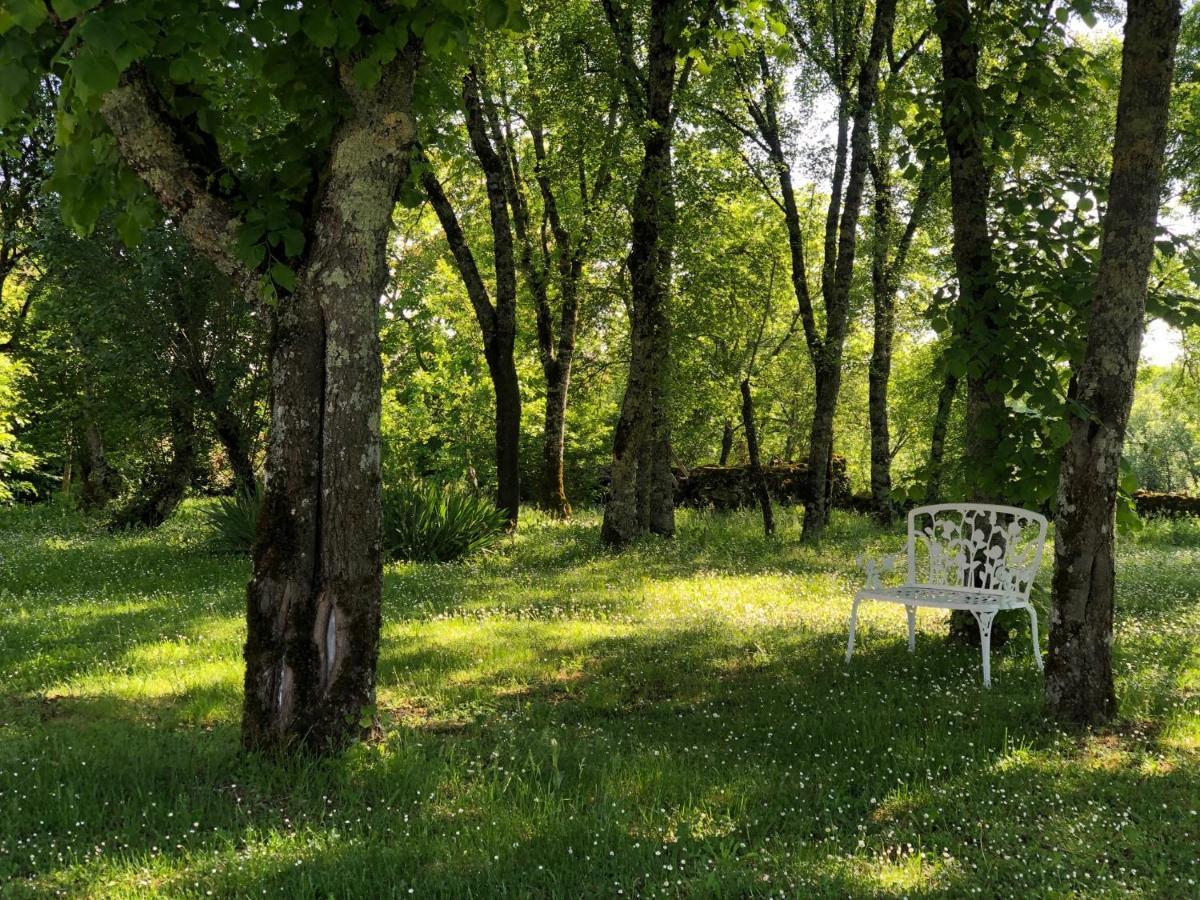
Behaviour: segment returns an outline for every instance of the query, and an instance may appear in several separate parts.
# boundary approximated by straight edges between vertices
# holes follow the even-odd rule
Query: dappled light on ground
[[[898,550],[901,536],[840,516],[823,546],[801,546],[793,518],[768,545],[751,516],[684,515],[677,542],[648,541],[619,556],[598,549],[593,515],[560,525],[535,519],[493,553],[456,565],[397,565],[387,572],[376,741],[331,760],[264,761],[238,752],[245,560],[210,553],[190,508],[158,534],[110,536],[49,512],[5,513],[0,546],[0,877],[11,894],[323,895],[558,896],[1035,896],[1049,894],[1192,896],[1200,891],[1200,527],[1153,527],[1122,546],[1116,656],[1125,722],[1104,734],[1068,735],[1046,725],[1026,632],[994,655],[994,689],[980,687],[977,651],[944,642],[944,614],[921,610],[916,654],[906,653],[903,609],[867,608],[860,620],[861,648],[848,668],[841,660],[858,552]]]

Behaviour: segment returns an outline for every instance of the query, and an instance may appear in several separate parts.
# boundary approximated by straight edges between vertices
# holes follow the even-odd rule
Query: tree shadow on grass
[[[902,639],[875,641],[846,669],[837,634],[776,628],[736,636],[700,627],[581,639],[544,656],[540,678],[499,668],[475,687],[491,694],[489,705],[453,729],[438,730],[436,721],[389,721],[383,740],[334,759],[273,762],[239,755],[233,711],[202,728],[189,710],[236,704],[236,687],[208,684],[122,712],[109,698],[65,698],[53,718],[0,742],[0,805],[35,805],[37,826],[17,808],[7,808],[0,843],[16,850],[0,875],[23,880],[36,872],[47,885],[86,891],[96,870],[87,853],[102,843],[110,863],[131,879],[147,868],[165,893],[199,885],[228,895],[277,888],[293,895],[383,896],[409,886],[437,896],[594,896],[620,883],[626,892],[737,896],[958,895],[974,885],[1030,883],[1033,893],[1087,888],[1082,872],[1099,846],[1108,852],[1111,873],[1131,888],[1159,894],[1187,864],[1177,842],[1180,823],[1154,812],[1162,797],[1196,796],[1194,766],[1145,768],[1159,750],[1151,740],[1092,765],[1096,744],[1075,744],[1043,726],[1036,675],[1003,664],[992,692],[976,686],[974,653],[906,653]],[[460,655],[412,656],[405,661],[448,683],[468,661]],[[1102,817],[1081,834],[1080,816],[1118,809],[1118,824]],[[569,690],[558,681],[561,661],[579,674]],[[1158,860],[1162,870],[1121,874],[1145,859]],[[506,622],[497,638],[517,641],[523,625]],[[523,692],[510,691],[514,677],[529,683]]]

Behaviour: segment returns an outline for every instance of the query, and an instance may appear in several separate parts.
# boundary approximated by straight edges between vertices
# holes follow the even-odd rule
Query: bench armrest
[[[860,555],[857,559],[857,563],[864,569],[866,576],[865,588],[879,588],[883,587],[881,579],[883,573],[895,571],[906,559],[905,554],[894,554],[881,557],[877,559]]]

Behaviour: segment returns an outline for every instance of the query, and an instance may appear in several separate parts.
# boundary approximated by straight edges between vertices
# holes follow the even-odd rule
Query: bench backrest
[[[915,508],[908,515],[908,584],[981,590],[1001,595],[1015,595],[1027,600],[1042,559],[1047,527],[1047,519],[1038,513],[1015,507],[978,504],[941,504]]]

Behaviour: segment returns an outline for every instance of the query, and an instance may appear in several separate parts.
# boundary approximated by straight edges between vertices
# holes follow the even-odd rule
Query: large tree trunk
[[[396,193],[407,166],[407,145],[414,137],[411,104],[416,54],[405,57],[371,93],[348,86],[355,108],[336,133],[312,240],[293,296],[284,302],[272,355],[273,402],[266,499],[254,553],[254,577],[249,591],[243,743],[253,748],[299,743],[319,749],[342,744],[372,726],[381,608],[382,577],[380,427],[382,370],[378,334],[378,300],[387,276],[386,245]]]
[[[984,157],[979,108],[982,101],[977,80],[979,49],[968,0],[937,0],[937,22],[941,30],[943,89],[941,123],[949,157],[954,258],[958,285],[960,326],[956,331],[961,348],[968,354],[966,417],[967,484],[970,500],[981,502],[996,501],[1000,487],[998,452],[1006,414],[1003,392],[995,389],[1000,361],[994,349],[1002,311],[990,230],[987,218],[991,176]],[[950,636],[969,643],[979,640],[973,616],[964,611],[953,611],[950,618]],[[995,636],[1003,639],[1007,629],[996,629]]]
[[[669,36],[683,12],[679,0],[651,0],[643,93],[635,98],[646,119],[642,132],[643,157],[632,208],[631,246],[628,263],[632,284],[631,323],[631,354],[629,374],[614,438],[611,484],[601,531],[602,542],[620,548],[645,531],[670,536],[675,528],[666,383],[670,341],[668,306],[671,274],[671,232],[675,221],[671,148],[674,125],[673,98],[676,85],[676,53]]]
[[[1104,220],[1099,266],[1088,326],[1088,339],[1083,363],[1076,376],[1076,401],[1089,415],[1071,417],[1071,438],[1064,450],[1059,486],[1049,657],[1046,672],[1046,704],[1052,716],[1074,723],[1106,722],[1117,713],[1111,659],[1115,581],[1114,520],[1120,458],[1132,399],[1143,329],[1147,283],[1160,202],[1161,176],[1175,49],[1181,17],[1179,0],[1129,0],[1108,205]]]
[[[274,317],[271,351],[271,423],[266,466],[266,495],[254,551],[253,576],[247,592],[246,665],[242,739],[246,748],[276,751],[296,745],[323,752],[356,738],[372,725],[382,586],[380,463],[381,362],[377,329],[378,301],[387,273],[385,247],[395,200],[415,134],[411,105],[418,55],[411,45],[397,56],[370,91],[358,87],[347,65],[337,72],[346,97],[344,117],[335,130],[311,221],[294,291],[280,299]],[[259,272],[246,269],[235,249],[240,220],[233,204],[213,190],[212,181],[158,101],[145,74],[135,71],[105,97],[102,110],[122,154],[200,252],[251,294]]]
[[[771,501],[766,478],[762,466],[753,406],[750,381],[748,378],[741,380],[740,389],[742,400],[742,417],[746,436],[750,467],[754,483],[754,489],[761,509],[765,536],[770,537],[774,535],[775,529]]]

